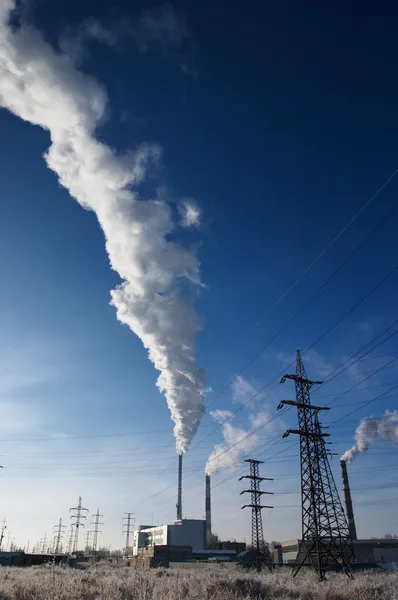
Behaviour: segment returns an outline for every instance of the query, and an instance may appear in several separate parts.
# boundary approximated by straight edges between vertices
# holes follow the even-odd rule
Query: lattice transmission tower
[[[70,508],[71,513],[70,518],[74,520],[71,525],[74,527],[73,553],[78,551],[79,538],[79,534],[80,528],[85,526],[83,520],[87,518],[84,512],[88,512],[88,510],[82,506],[82,499],[79,495],[79,499],[77,507]]]
[[[99,513],[99,509],[98,508],[96,514],[92,515],[93,516],[95,520],[90,525],[94,525],[93,534],[93,540],[92,549],[95,553],[98,549],[98,536],[101,532],[100,527],[104,525],[104,523],[100,520],[103,515]]]
[[[264,542],[262,518],[262,509],[267,508],[274,508],[270,506],[261,505],[261,496],[265,494],[272,494],[272,492],[260,491],[260,482],[267,480],[273,481],[272,479],[259,476],[259,466],[263,461],[248,459],[244,462],[250,463],[250,475],[245,475],[239,478],[239,482],[243,479],[251,479],[251,488],[247,490],[243,490],[240,494],[251,493],[251,504],[242,506],[242,509],[248,507],[252,509],[252,547],[255,553],[256,568],[259,573],[265,564],[271,569],[271,565],[269,553]]]
[[[127,517],[123,517],[123,534],[126,534],[125,550],[124,554],[126,558],[131,554],[130,537],[134,531],[134,524],[135,522],[134,513],[130,512],[126,512]]]
[[[74,528],[73,524],[71,524],[69,530],[69,534],[67,546],[67,554],[70,555],[72,551],[74,536]]]
[[[66,527],[63,525],[62,518],[60,518],[58,524],[54,526],[54,553],[57,554],[61,552],[62,545],[62,541]]]
[[[344,511],[330,466],[324,438],[330,434],[323,433],[319,420],[319,412],[330,408],[311,405],[310,393],[312,386],[323,383],[319,381],[311,381],[307,377],[300,353],[297,351],[296,374],[285,374],[281,380],[281,384],[287,379],[295,381],[296,401],[284,400],[279,404],[278,408],[288,405],[297,407],[299,429],[288,429],[282,437],[292,434],[299,435],[300,445],[302,526],[302,536],[293,573],[295,577],[303,565],[310,565],[317,573],[320,580],[324,579],[327,569],[332,565],[338,565],[348,576],[352,577],[351,566],[354,556],[351,538]]]

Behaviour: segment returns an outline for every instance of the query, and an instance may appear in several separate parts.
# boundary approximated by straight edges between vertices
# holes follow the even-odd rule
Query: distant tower
[[[62,522],[62,517],[61,519],[60,517],[59,522],[55,527],[54,525],[54,553],[57,554],[61,552],[61,544],[63,536],[65,530],[65,526]]]
[[[69,535],[67,549],[67,554],[71,555],[73,545],[74,535],[74,527],[72,523],[70,526],[69,533]]]
[[[7,530],[6,520],[4,517],[2,524],[0,532],[0,551],[3,551],[3,541],[5,533],[6,528]]]
[[[90,550],[90,540],[92,532],[89,530],[87,530],[86,534],[85,547],[84,549],[87,554]]]
[[[310,395],[312,386],[323,382],[308,380],[300,354],[297,350],[296,374],[285,374],[280,383],[288,379],[295,381],[296,401],[284,400],[279,404],[278,409],[286,405],[297,406],[299,429],[288,429],[282,437],[292,434],[299,434],[300,444],[302,524],[302,537],[294,571],[294,577],[305,563],[314,568],[320,580],[324,579],[327,568],[332,565],[342,568],[347,575],[351,577],[351,564],[354,559],[352,541],[341,502],[330,466],[324,439],[329,434],[323,433],[319,420],[318,413],[329,408],[312,405]]]
[[[176,509],[177,507],[177,520],[182,520],[182,454],[178,454],[178,491]]]
[[[95,518],[94,522],[91,522],[91,525],[94,525],[93,534],[93,541],[92,548],[93,552],[96,552],[98,548],[97,549],[98,541],[98,534],[101,533],[100,528],[104,523],[100,521],[101,517],[103,517],[103,515],[99,513],[99,509],[97,509],[97,511],[95,515],[91,515]]]
[[[84,512],[88,512],[88,510],[82,506],[82,499],[79,495],[79,499],[77,507],[70,508],[70,512],[72,513],[70,517],[73,521],[72,526],[76,527],[75,528],[74,534],[73,548],[73,552],[78,552],[79,534],[80,527],[84,527],[83,519],[87,518]]]
[[[242,506],[242,509],[248,507],[252,509],[252,547],[256,554],[256,568],[259,573],[264,565],[266,565],[271,568],[268,552],[264,542],[263,531],[262,516],[261,512],[263,508],[274,508],[270,506],[261,505],[261,496],[264,494],[272,494],[272,492],[265,492],[260,490],[260,483],[265,480],[273,480],[269,478],[264,478],[259,476],[259,465],[262,464],[262,461],[251,459],[244,461],[250,463],[250,475],[241,476],[239,481],[246,478],[251,480],[251,488],[247,490],[243,490],[241,494],[247,493],[251,494],[251,504]]]
[[[205,479],[205,508],[206,530],[206,544],[207,548],[210,548],[212,534],[211,515],[211,482],[210,475],[206,474]]]
[[[340,462],[341,466],[343,487],[345,503],[346,507],[346,515],[349,529],[352,540],[357,540],[357,535],[352,502],[349,481],[348,477],[346,461],[342,460]]]
[[[130,537],[133,533],[134,523],[134,513],[130,512],[126,512],[126,517],[123,518],[123,532],[126,536],[125,549],[125,554],[124,552],[126,559],[130,554]]]

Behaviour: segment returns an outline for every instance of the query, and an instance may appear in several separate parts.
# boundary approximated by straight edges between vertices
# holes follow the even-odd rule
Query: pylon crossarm
[[[309,431],[303,430],[288,429],[282,437],[286,437],[290,434],[296,434],[301,436],[302,437],[317,439],[321,439],[325,437],[330,437],[330,434],[326,433],[314,433]]]
[[[249,504],[241,507],[241,509],[247,508],[258,509],[262,510],[263,509],[273,509],[274,507],[275,506],[270,506],[255,504]]]
[[[257,481],[261,482],[262,481],[273,481],[273,478],[268,478],[250,475],[240,476],[239,481],[240,481],[244,479],[248,479]]]
[[[262,495],[266,494],[271,495],[273,495],[273,492],[262,491],[258,490],[260,491],[256,491],[255,493],[261,496]],[[253,491],[252,489],[248,489],[240,492],[240,496],[241,495],[245,493],[252,493]]]
[[[280,379],[280,384],[285,383],[286,379],[289,379],[294,381],[297,383],[303,384],[308,386],[317,385],[322,385],[324,381],[313,381],[308,379],[304,377],[301,377],[296,374],[286,374]]]
[[[308,406],[308,404],[298,402],[290,400],[282,400],[278,406],[277,408],[279,409],[283,407],[285,405],[295,406],[299,408],[303,408],[310,409],[317,412],[325,410],[327,411],[330,410],[330,407],[316,406],[312,405]]]

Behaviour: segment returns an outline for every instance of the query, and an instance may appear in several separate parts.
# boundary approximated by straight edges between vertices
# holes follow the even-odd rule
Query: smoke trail
[[[222,425],[222,434],[224,439],[224,443],[215,445],[206,465],[206,475],[213,475],[220,470],[232,467],[251,450],[253,450],[258,445],[261,433],[257,430],[262,430],[270,421],[270,415],[266,411],[250,416],[251,424],[251,429],[248,430],[235,426],[229,422],[224,422],[234,414],[229,411],[218,409],[210,413],[215,422]]]
[[[104,233],[111,267],[120,275],[122,282],[111,293],[118,319],[127,325],[142,341],[154,366],[160,373],[157,383],[159,390],[165,394],[175,426],[174,431],[178,453],[185,452],[195,433],[204,410],[205,374],[196,364],[194,353],[194,337],[199,328],[199,321],[192,304],[178,289],[178,283],[183,277],[200,286],[199,265],[196,257],[184,248],[166,239],[174,227],[170,206],[162,200],[140,200],[132,188],[144,180],[148,168],[160,159],[160,149],[155,146],[143,145],[128,155],[120,156],[95,138],[95,131],[106,113],[107,97],[103,87],[93,78],[78,71],[69,57],[54,50],[37,31],[25,25],[13,30],[8,23],[10,13],[15,7],[14,0],[0,0],[0,105],[31,124],[38,125],[50,133],[51,144],[45,156],[48,167],[56,173],[62,186],[85,208],[95,213]]]
[[[375,418],[363,418],[356,430],[355,437],[356,442],[351,449],[346,451],[341,459],[351,462],[357,455],[365,453],[371,445],[380,440],[392,442],[398,444],[398,411],[391,412],[387,411],[384,416]]]

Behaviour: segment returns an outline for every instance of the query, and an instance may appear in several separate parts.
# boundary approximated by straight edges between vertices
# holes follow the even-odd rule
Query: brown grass
[[[371,571],[357,574],[352,582],[340,574],[329,574],[326,582],[319,583],[311,572],[302,572],[296,580],[292,580],[290,571],[279,570],[272,574],[265,572],[259,575],[221,566],[217,569],[203,567],[203,569],[137,570],[130,568],[112,566],[106,563],[93,566],[84,571],[77,571],[66,568],[48,566],[34,567],[28,569],[8,568],[0,568],[0,600],[275,600],[398,600],[398,572]]]

